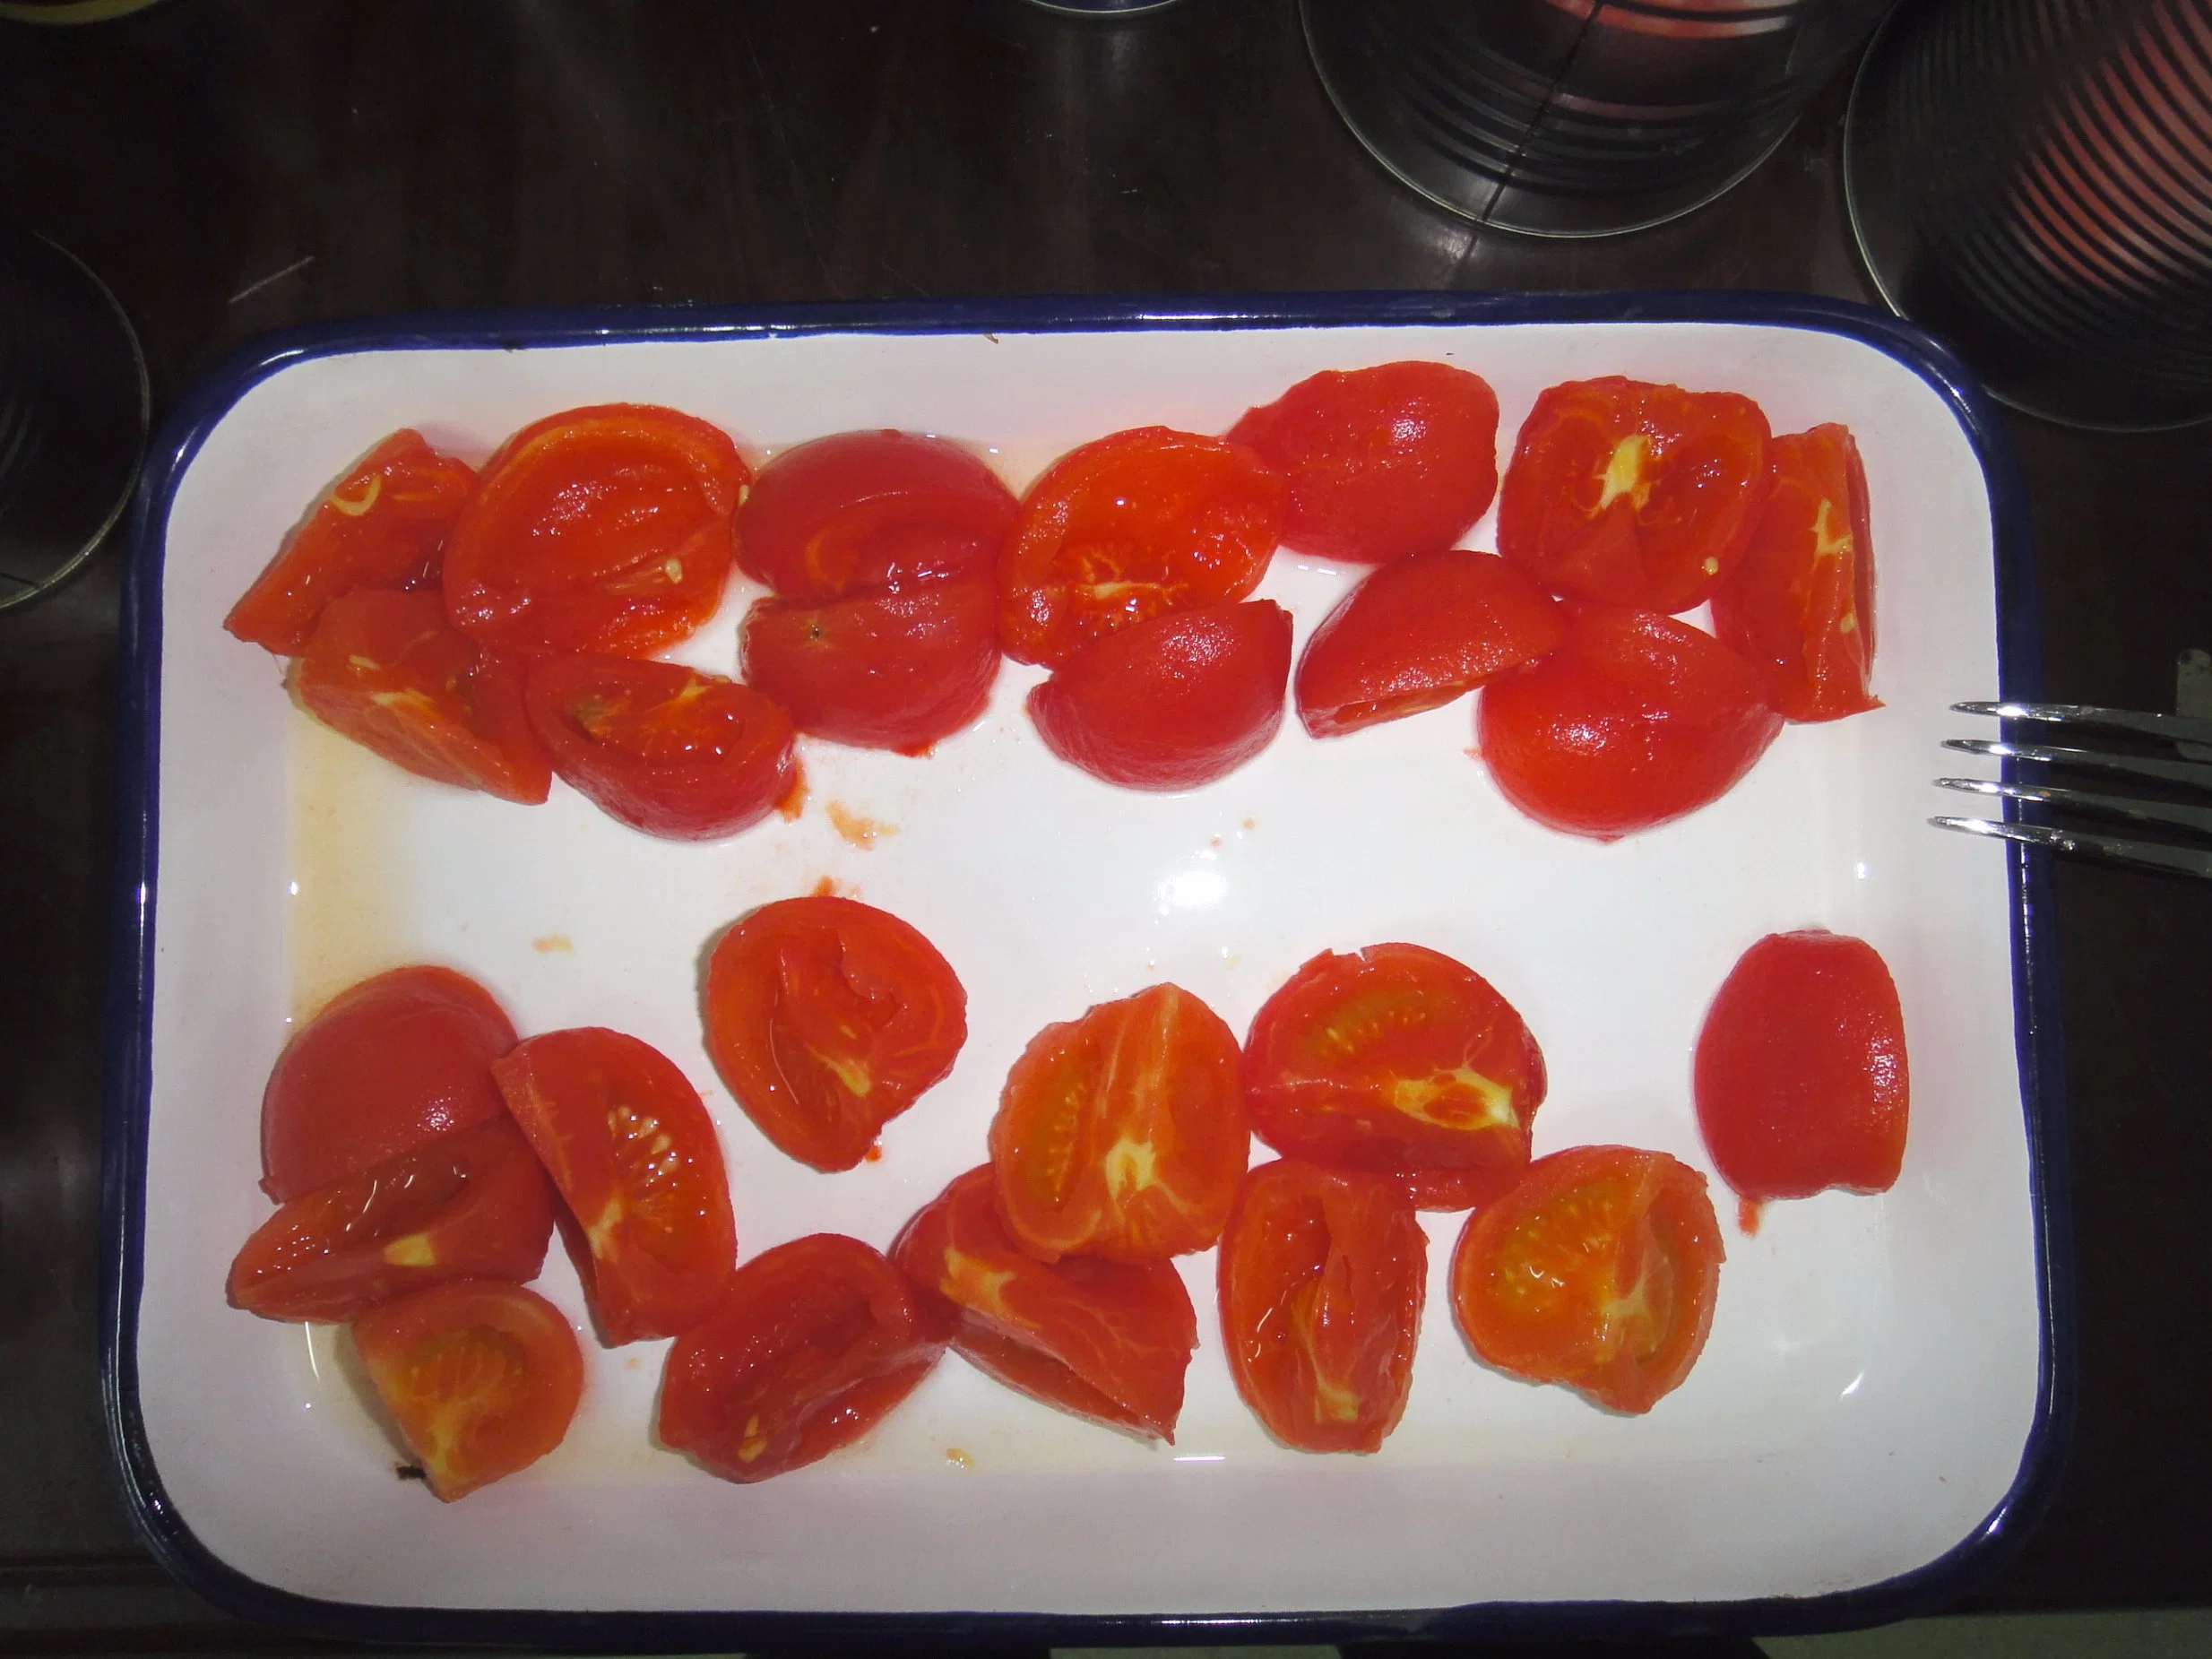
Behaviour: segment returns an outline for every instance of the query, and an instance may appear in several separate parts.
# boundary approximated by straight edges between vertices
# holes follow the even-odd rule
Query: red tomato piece
[[[445,602],[454,626],[498,650],[521,655],[597,652],[643,657],[686,637],[712,617],[721,601],[733,557],[732,517],[752,476],[730,437],[710,423],[665,408],[612,403],[569,410],[540,420],[514,435],[485,465],[474,496],[447,539],[443,579]]]
[[[989,464],[949,440],[894,430],[841,433],[797,445],[765,465],[737,515],[738,558],[745,571],[785,600],[817,605],[874,590],[899,591],[955,578],[990,580],[1016,512],[1016,500]]]
[[[743,621],[740,638],[744,671],[750,682],[789,709],[799,730],[855,746],[919,753],[974,721],[984,710],[999,666],[994,587],[969,579],[856,596],[820,604],[771,598],[755,602]]]
[[[415,589],[437,585],[444,540],[474,488],[475,471],[463,462],[435,453],[418,432],[402,428],[382,440],[320,498],[286,540],[274,559],[233,607],[223,625],[235,637],[289,656],[305,650],[324,608],[333,601],[361,588]]]
[[[1225,775],[1264,750],[1281,726],[1292,656],[1292,623],[1288,612],[1270,601],[1197,608],[1150,618],[1078,652],[1028,696],[1030,717],[1051,752],[1102,781],[1128,788],[1164,791],[1195,788]]]
[[[1026,493],[999,566],[999,634],[1007,652],[1018,661],[1058,667],[1082,647],[1121,628],[1171,611],[1242,599],[1258,584],[1276,544],[1285,500],[1284,481],[1255,454],[1240,445],[1156,427],[1125,430],[1081,446],[1052,463]]]
[[[1724,1248],[1703,1175],[1663,1154],[1604,1145],[1573,1148],[1534,1162],[1515,1188],[1469,1219],[1453,1259],[1453,1301],[1458,1326],[1480,1359],[1529,1381],[1562,1383],[1616,1413],[1642,1413],[1684,1381],[1702,1351],[1710,1326]]]
[[[1802,1197],[1832,1187],[1868,1194],[1890,1188],[1900,1171],[1909,1121],[1909,1076],[1901,1007],[1894,982],[1880,955],[1863,940],[1815,929],[1767,936],[1747,950],[1726,977],[1707,1015],[1695,1050],[1694,1096],[1701,1130],[1717,1171],[1732,1189],[1748,1200]]]
[[[233,1262],[226,1289],[231,1306],[272,1319],[350,1321],[377,1304],[424,1285],[458,1278],[527,1283],[540,1272],[554,1225],[553,1198],[543,1171],[514,1123],[505,1115],[447,1135],[367,1171],[324,1187],[284,1205],[250,1237]]]
[[[264,1088],[261,1127],[264,1191],[281,1205],[360,1175],[453,1132],[506,1115],[489,1067],[515,1044],[515,1030],[494,997],[475,981],[446,968],[415,964],[360,981],[331,1000],[288,1041]]]
[[[510,1284],[457,1280],[417,1292],[365,1314],[352,1326],[353,1339],[373,1385],[435,1495],[448,1503],[535,1462],[561,1444],[582,1397],[583,1361],[575,1331],[558,1309],[533,1292]]]
[[[1450,548],[1483,515],[1496,490],[1498,400],[1480,376],[1443,363],[1408,360],[1347,372],[1324,371],[1297,384],[1273,404],[1250,410],[1228,433],[1229,441],[1247,445],[1288,480],[1288,500],[1281,540],[1294,550],[1319,557],[1370,563]]]
[[[1449,956],[1413,944],[1375,945],[1351,955],[1326,951],[1309,960],[1266,1001],[1253,1021],[1244,1051],[1244,1083],[1248,1109],[1259,1138],[1287,1156],[1397,1177],[1427,1207],[1458,1208],[1486,1201],[1515,1182],[1528,1163],[1534,1118],[1546,1093],[1546,1074],[1542,1051],[1516,1009],[1481,976]]]
[[[765,1480],[817,1460],[865,1434],[912,1392],[940,1359],[950,1323],[881,1253],[842,1234],[816,1234],[774,1248],[739,1267],[709,1317],[679,1336],[670,1351],[657,1420],[660,1439],[724,1478],[743,1483]]]
[[[671,663],[602,655],[540,658],[529,670],[524,702],[530,722],[558,775],[620,822],[649,834],[680,839],[711,839],[731,835],[766,817],[798,782],[792,721],[779,704],[749,687]]]
[[[1611,378],[1553,385],[1540,394],[1521,431],[1499,494],[1499,550],[1558,594],[1672,614],[1689,609],[1708,599],[1743,555],[1769,489],[1766,447],[1770,432],[1764,412],[1748,397]]]
[[[1566,635],[1560,606],[1516,567],[1496,554],[1450,549],[1404,556],[1372,572],[1326,618],[1310,638],[1296,669],[1295,695],[1300,718],[1310,736],[1330,737],[1442,706],[1506,670],[1555,650]]]
[[[1868,688],[1874,647],[1874,576],[1868,497],[1862,464],[1847,428],[1832,424],[1771,440],[1773,489],[1743,559],[1712,597],[1715,630],[1720,639],[1752,661],[1770,665],[1776,675],[1776,700],[1786,718],[1802,722],[1831,720],[1881,706]]]
[[[1136,1263],[1205,1249],[1217,1241],[1249,1156],[1249,1130],[1238,1075],[1239,1048],[1229,1027],[1199,999],[1173,984],[1158,984],[1132,997],[1095,1006],[1077,1020],[1048,1025],[1032,1040],[1010,1072],[988,1138],[1003,1215],[1025,1249],[1047,1261],[1072,1253]]]
[[[987,1165],[963,1174],[908,1223],[892,1249],[892,1258],[919,1286],[949,1301],[957,1311],[950,1345],[980,1370],[1017,1392],[1091,1421],[1171,1444],[1183,1400],[1186,1370],[1197,1342],[1197,1315],[1179,1273],[1171,1262],[1119,1263],[1072,1255],[1048,1265],[1029,1255],[1007,1229],[998,1205],[995,1174]]]
[[[574,1028],[527,1039],[492,1068],[499,1088],[578,1227],[570,1242],[604,1342],[609,1346],[678,1333],[705,1316],[728,1283],[737,1252],[725,1165],[712,1120],[694,1087],[667,1057],[636,1038],[602,1028]]]
[[[966,1037],[965,992],[950,965],[920,932],[894,915],[848,898],[815,894],[771,903],[743,918],[719,939],[709,959],[704,1000],[706,1050],[733,1095],[765,1136],[789,1155],[825,1171],[851,1169],[865,1157],[884,1126],[948,1073]]]
[[[311,641],[290,666],[287,684],[302,706],[332,728],[414,774],[523,804],[541,803],[549,793],[550,765],[531,730],[523,707],[522,667],[451,628],[435,593],[364,588],[326,606]]]
[[[1221,1317],[1231,1375],[1240,1395],[1275,1439],[1306,1451],[1376,1451],[1401,1418],[1407,1400],[1425,1291],[1429,1244],[1411,1201],[1391,1177],[1286,1161],[1262,1165],[1248,1173],[1224,1234],[1218,1267]]]
[[[1782,728],[1763,672],[1702,631],[1664,616],[1592,605],[1569,605],[1568,637],[1553,653],[1484,685],[1477,705],[1479,750],[1499,788],[1524,814],[1551,827],[1605,841],[1666,823],[1716,800],[1747,773]]]

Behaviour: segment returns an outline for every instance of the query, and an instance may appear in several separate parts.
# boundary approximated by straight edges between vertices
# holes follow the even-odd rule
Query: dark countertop
[[[268,327],[404,309],[1058,293],[1198,293],[1359,289],[1766,288],[1871,299],[1840,207],[1836,163],[1844,87],[1830,88],[1774,159],[1721,203],[1654,232],[1578,244],[1483,235],[1395,185],[1338,124],[1306,58],[1292,0],[1198,0],[1126,23],[1084,23],[1012,0],[816,0],[772,7],[706,0],[168,0],[131,18],[78,29],[0,27],[0,215],[52,236],[105,277],[143,334],[158,413],[231,346]],[[96,1358],[100,1012],[111,860],[119,548],[43,603],[0,618],[0,1646],[249,1646],[261,1639],[175,1590],[135,1542],[106,1457]],[[2201,1306],[2212,1251],[2199,1209],[2212,1183],[2212,885],[2066,864],[2057,870],[2057,920],[2070,1058],[2080,1413],[2072,1456],[2048,1514],[2019,1555],[1967,1604],[2000,1611],[2212,1603],[2212,1340]],[[2153,437],[2087,435],[2009,419],[2033,502],[2049,692],[2069,700],[2171,708],[2176,653],[2212,644],[2212,428]]]

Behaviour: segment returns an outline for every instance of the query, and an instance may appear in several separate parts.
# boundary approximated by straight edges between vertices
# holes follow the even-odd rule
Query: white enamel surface
[[[758,340],[368,355],[306,361],[255,387],[213,431],[177,493],[166,560],[157,973],[138,1386],[151,1451],[178,1516],[215,1555],[251,1578],[315,1597],[438,1607],[1202,1612],[1437,1607],[1478,1602],[1806,1595],[1872,1583],[1931,1561],[1968,1535],[2012,1484],[2033,1416],[2039,1341],[2027,1159],[2014,1053],[2004,860],[1991,847],[1926,828],[1946,704],[1996,687],[1988,498],[1967,443],[1935,393],[1896,362],[1841,336],[1755,325],[1620,324]],[[1181,797],[1118,792],[1053,761],[1020,712],[1036,671],[1008,665],[987,718],[921,761],[803,742],[808,807],[719,845],[666,844],[620,828],[557,782],[549,805],[527,809],[414,781],[320,730],[286,701],[273,661],[221,633],[219,619],[307,501],[377,436],[403,424],[477,460],[514,427],[561,407],[617,400],[662,402],[721,422],[757,456],[831,430],[894,425],[975,440],[1017,490],[1056,453],[1119,427],[1154,422],[1214,432],[1309,372],[1431,355],[1481,371],[1499,393],[1504,447],[1543,385],[1611,372],[1751,393],[1782,432],[1842,419],[1865,451],[1879,573],[1879,713],[1788,730],[1730,797],[1687,820],[1607,847],[1549,832],[1516,816],[1472,759],[1468,703],[1325,744],[1296,728],[1231,778]],[[447,1508],[403,1482],[347,1373],[343,1338],[234,1313],[221,1296],[228,1259],[269,1207],[255,1188],[259,1092],[292,1018],[363,974],[416,959],[462,966],[497,991],[525,1033],[602,1023],[652,1041],[701,1087],[728,1152],[743,1253],[823,1229],[886,1245],[908,1214],[977,1162],[1004,1072],[1036,1028],[1164,977],[1197,992],[1240,1031],[1270,989],[1318,950],[1412,939],[1467,961],[1523,1011],[1551,1065],[1536,1150],[1607,1140],[1665,1150],[1709,1172],[1689,1103],[1689,1048],[1706,1002],[1739,952],[1765,932],[1814,925],[1866,937],[1892,966],[1906,1013],[1914,1111],[1903,1177],[1891,1193],[1774,1205],[1750,1238],[1715,1180],[1729,1249],[1710,1344],[1686,1385],[1637,1420],[1481,1367],[1452,1327],[1445,1274],[1458,1217],[1430,1216],[1431,1288],[1409,1411],[1378,1456],[1314,1457],[1272,1445],[1232,1393],[1214,1313],[1212,1254],[1183,1262],[1202,1327],[1177,1445],[1150,1447],[1017,1398],[953,1358],[861,1445],[760,1487],[726,1485],[650,1441],[662,1344],[588,1352],[587,1403],[566,1446],[531,1470]],[[700,951],[737,914],[825,879],[920,927],[965,981],[972,1033],[952,1076],[886,1132],[881,1162],[825,1177],[782,1158],[737,1109],[704,1058],[695,1007]],[[1352,576],[1282,556],[1265,586],[1309,633]],[[742,583],[713,627],[674,654],[729,672]],[[577,1283],[557,1250],[540,1285],[583,1326]],[[839,834],[831,806],[882,827],[869,845]]]

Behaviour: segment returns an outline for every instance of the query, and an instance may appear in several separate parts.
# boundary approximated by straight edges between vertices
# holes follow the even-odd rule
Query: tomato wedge
[[[762,1481],[816,1461],[865,1434],[912,1392],[940,1359],[950,1322],[885,1256],[860,1241],[837,1234],[816,1234],[774,1248],[739,1267],[710,1316],[678,1337],[670,1351],[657,1420],[660,1439],[721,1477],[742,1483]]]
[[[1695,1050],[1694,1095],[1700,1128],[1719,1175],[1740,1197],[1752,1200],[1802,1197],[1832,1187],[1868,1194],[1890,1188],[1900,1172],[1909,1118],[1909,1075],[1901,1007],[1896,986],[1879,954],[1863,940],[1816,929],[1767,936],[1748,949],[1725,978],[1706,1016]]]
[[[583,1395],[583,1367],[580,1345],[566,1318],[544,1298],[517,1285],[458,1280],[419,1291],[364,1315],[352,1326],[353,1339],[371,1381],[436,1497],[448,1502],[530,1465],[561,1444]]]
[[[1521,431],[1499,493],[1499,550],[1558,594],[1672,614],[1689,609],[1708,599],[1744,554],[1770,488],[1766,449],[1770,431],[1764,412],[1749,397],[1614,378],[1558,385],[1541,393]]]
[[[1300,382],[1272,404],[1250,410],[1226,436],[1251,448],[1288,480],[1288,501],[1281,540],[1292,549],[1318,557],[1370,563],[1450,548],[1482,517],[1496,491],[1498,402],[1491,387],[1478,376],[1440,362],[1405,360],[1348,372],[1325,371]]]
[[[514,1027],[492,995],[470,977],[443,967],[411,964],[360,981],[333,998],[292,1036],[276,1060],[264,1091],[261,1126],[264,1192],[281,1204],[362,1174],[456,1130],[506,1115],[489,1067],[515,1045]]]
[[[1712,1318],[1724,1248],[1702,1175],[1664,1154],[1607,1145],[1576,1147],[1534,1162],[1516,1187],[1472,1217],[1460,1237],[1453,1260],[1453,1301],[1458,1326],[1480,1359],[1529,1381],[1562,1383],[1616,1413],[1642,1413],[1682,1383],[1703,1350]]]
[[[417,431],[403,428],[381,440],[324,495],[286,540],[276,557],[230,610],[223,625],[235,637],[289,656],[305,650],[324,608],[333,601],[361,588],[415,589],[437,585],[443,542],[473,488],[476,472],[463,462],[436,454]]]
[[[825,1171],[851,1169],[865,1157],[884,1126],[948,1073],[966,1037],[966,994],[950,965],[917,929],[889,913],[848,898],[816,894],[775,902],[750,912],[721,936],[709,957],[704,998],[706,1049],[723,1081],[762,1132],[789,1155]]]
[[[1486,1201],[1512,1184],[1527,1166],[1534,1118],[1546,1093],[1546,1074],[1542,1051],[1516,1009],[1480,975],[1447,955],[1414,944],[1374,945],[1350,955],[1326,951],[1309,960],[1262,1005],[1249,1033],[1243,1058],[1246,1102],[1259,1138],[1288,1156],[1419,1181],[1422,1207],[1460,1208]]]
[[[1155,427],[1122,431],[1076,448],[1052,463],[1026,493],[999,566],[999,635],[1007,652],[1018,661],[1058,667],[1085,644],[1163,612],[1242,599],[1258,584],[1276,544],[1285,498],[1284,482],[1249,449],[1226,441]]]
[[[1452,549],[1406,555],[1372,572],[1318,625],[1298,664],[1294,695],[1300,721],[1314,738],[1330,737],[1442,706],[1502,671],[1555,650],[1566,635],[1560,606],[1516,567],[1496,554]]]
[[[301,705],[333,729],[414,774],[523,804],[540,804],[549,793],[551,769],[524,715],[521,665],[484,648],[449,626],[436,594],[365,588],[328,604],[303,654],[291,663],[287,684]]]
[[[1138,622],[1076,652],[1028,696],[1032,721],[1052,753],[1093,775],[1122,787],[1164,791],[1195,788],[1225,775],[1265,749],[1281,726],[1292,656],[1292,624],[1288,611],[1268,601],[1175,611]]]
[[[1570,604],[1568,638],[1555,652],[1484,685],[1477,705],[1479,750],[1500,791],[1527,817],[1555,829],[1606,841],[1669,822],[1716,800],[1750,771],[1784,724],[1762,671],[1697,627],[1654,613]]]
[[[523,1283],[535,1278],[541,1269],[554,1225],[553,1197],[543,1171],[514,1124],[505,1115],[448,1134],[373,1169],[292,1199],[255,1231],[233,1261],[226,1289],[230,1305],[271,1319],[347,1321],[385,1300],[427,1284],[461,1277]]]
[[[1223,1237],[1218,1268],[1220,1311],[1231,1371],[1240,1395],[1276,1439],[1302,1450],[1373,1452],[1396,1425],[1407,1403],[1426,1284],[1428,1240],[1401,1185],[1387,1176],[1284,1160],[1257,1167],[1247,1174]]]
[[[1159,984],[1127,998],[1096,1005],[1077,1020],[1049,1025],[1033,1039],[1010,1072],[988,1136],[1003,1215],[1022,1246],[1048,1262],[1070,1253],[1136,1263],[1205,1249],[1217,1241],[1249,1156],[1249,1131],[1238,1076],[1239,1051],[1233,1033],[1204,1002],[1173,984]]]
[[[663,1054],[635,1037],[603,1028],[573,1028],[528,1039],[492,1068],[501,1092],[575,1222],[580,1237],[569,1240],[603,1340],[609,1346],[677,1334],[706,1315],[728,1283],[736,1257],[736,1238],[724,1162],[712,1120],[693,1085]]]
[[[966,579],[818,603],[768,599],[756,602],[744,619],[740,638],[744,671],[751,683],[788,708],[799,730],[851,745],[917,754],[973,721],[985,708],[1001,661],[996,632],[996,590],[989,582]]]
[[[751,472],[727,435],[710,423],[670,409],[609,403],[548,416],[516,433],[491,457],[446,544],[443,579],[445,600],[454,626],[497,650],[520,655],[598,652],[644,657],[687,636],[710,618],[720,603],[733,557],[732,516],[750,481]]]
[[[527,715],[557,773],[619,822],[649,834],[677,839],[713,839],[733,834],[766,817],[791,791],[798,776],[792,722],[780,704],[749,687],[671,663],[601,655],[540,658],[531,668],[524,693]]]
[[[949,439],[894,430],[844,432],[802,444],[779,454],[763,469],[737,515],[738,558],[745,571],[785,600],[817,605],[859,593],[963,579],[990,580],[1016,511],[1015,498],[989,464]]]
[[[1868,688],[1874,648],[1874,575],[1868,496],[1862,463],[1847,428],[1833,424],[1774,438],[1769,446],[1774,488],[1742,560],[1712,597],[1716,635],[1749,660],[1771,666],[1776,675],[1776,699],[1786,719],[1802,721],[1828,721],[1881,706]]]

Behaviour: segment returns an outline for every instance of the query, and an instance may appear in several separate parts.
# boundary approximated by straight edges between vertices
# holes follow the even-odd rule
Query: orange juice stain
[[[554,933],[531,940],[532,950],[541,954],[572,954],[574,950],[573,941],[565,933]]]
[[[884,1155],[880,1141],[871,1145],[863,1154],[864,1161],[872,1163],[880,1162]]]
[[[972,1471],[976,1465],[974,1458],[963,1449],[956,1447],[946,1447],[945,1454],[946,1462],[962,1470]]]
[[[791,784],[777,805],[776,810],[787,821],[795,821],[803,815],[808,794],[803,766],[795,761]]]
[[[843,890],[841,886],[834,877],[824,876],[816,882],[810,890],[811,896],[823,897],[838,896]]]
[[[825,806],[826,814],[839,835],[850,844],[864,850],[871,848],[879,839],[898,834],[898,826],[884,823],[852,812],[839,802],[832,801]]]
[[[1740,1198],[1738,1205],[1738,1223],[1740,1230],[1747,1236],[1756,1236],[1764,1207],[1764,1201],[1750,1198]]]

